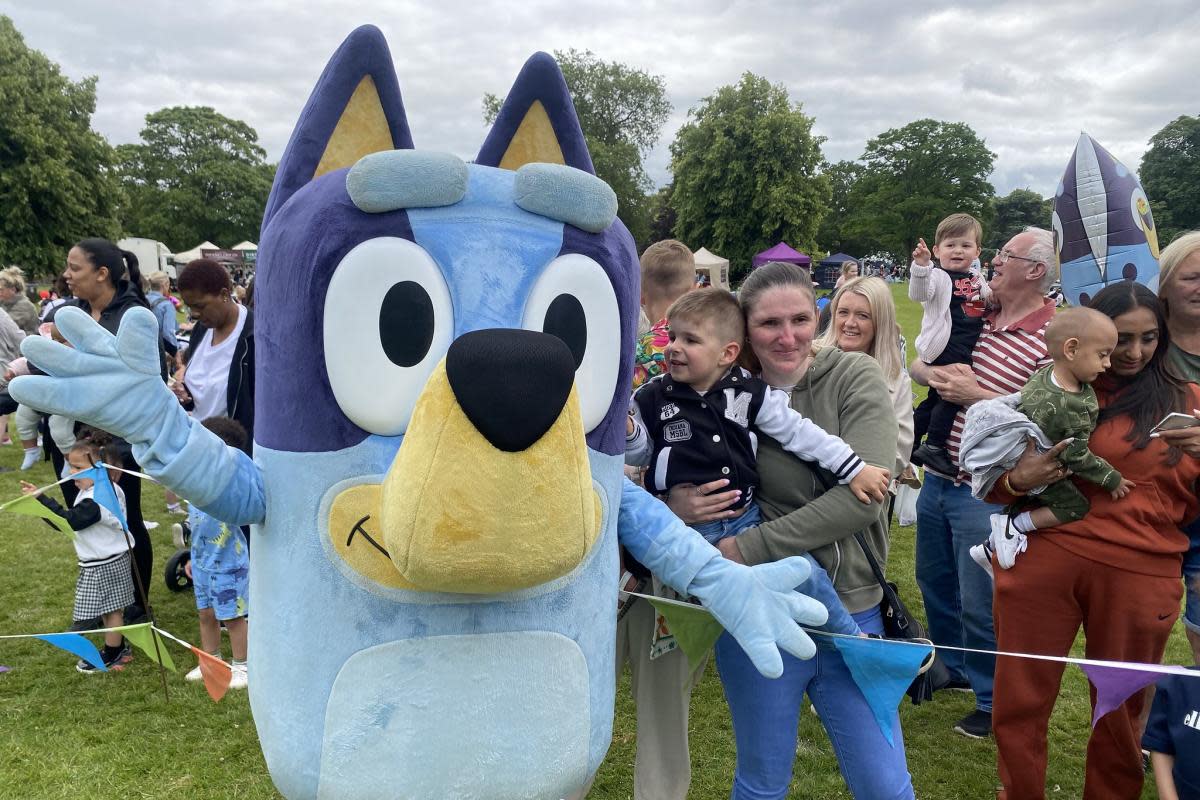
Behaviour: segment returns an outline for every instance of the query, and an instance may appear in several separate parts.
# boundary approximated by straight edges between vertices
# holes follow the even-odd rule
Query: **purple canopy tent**
[[[752,262],[754,267],[774,261],[793,263],[802,266],[811,267],[811,258],[807,255],[794,249],[785,242],[781,241],[776,245],[754,256]]]

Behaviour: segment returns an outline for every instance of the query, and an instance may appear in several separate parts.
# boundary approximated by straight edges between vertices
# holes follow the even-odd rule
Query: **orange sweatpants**
[[[1081,624],[1085,633],[1087,658],[1160,664],[1172,625],[1179,614],[1182,591],[1181,579],[1137,574],[1081,557],[1056,544],[1050,535],[1030,534],[1028,549],[1010,570],[996,569],[993,611],[998,650],[1060,656],[1068,655]],[[1002,800],[1044,800],[1048,721],[1056,701],[1065,663],[1000,656],[996,661],[993,718]],[[1138,721],[1145,693],[1138,691],[1116,710],[1101,718],[1088,739],[1084,800],[1134,800],[1140,796],[1143,780]],[[1091,702],[1095,706],[1095,689],[1091,689]]]

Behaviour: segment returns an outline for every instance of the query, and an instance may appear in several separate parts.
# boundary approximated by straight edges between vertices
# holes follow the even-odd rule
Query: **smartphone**
[[[1167,430],[1176,430],[1200,426],[1200,418],[1193,416],[1177,412],[1172,412],[1155,425],[1151,432],[1157,432]]]

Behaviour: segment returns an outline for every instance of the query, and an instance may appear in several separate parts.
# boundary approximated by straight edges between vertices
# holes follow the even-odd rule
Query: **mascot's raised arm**
[[[282,158],[264,217],[256,282],[256,424],[253,462],[190,419],[158,376],[156,319],[148,312],[130,311],[113,338],[82,312],[64,307],[55,319],[73,349],[36,336],[24,340],[23,352],[49,375],[16,378],[10,391],[20,402],[91,423],[128,439],[142,468],[216,518],[254,525],[251,574],[250,701],[273,782],[288,798],[561,798],[576,792],[600,765],[612,737],[618,538],[666,583],[699,598],[741,643],[765,675],[783,670],[778,647],[807,658],[814,648],[796,622],[822,623],[825,609],[791,590],[808,576],[802,558],[751,568],[731,563],[621,474],[638,294],[637,257],[610,188],[596,177],[562,74],[545,53],[526,62],[474,164],[439,152],[414,150],[390,56],[380,31],[365,26],[352,33],[325,68]]]

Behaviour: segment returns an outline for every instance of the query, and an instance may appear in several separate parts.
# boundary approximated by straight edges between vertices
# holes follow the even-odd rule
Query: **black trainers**
[[[151,621],[145,609],[136,603],[125,608],[123,612],[123,624],[128,625],[140,624]]]
[[[920,463],[926,468],[942,475],[952,477],[957,475],[959,471],[952,462],[947,451],[943,448],[932,446],[927,443],[924,443],[912,453],[911,460],[915,463]]]
[[[964,680],[951,680],[942,687],[941,690],[946,691],[951,691],[965,693],[973,693],[973,690],[969,682]]]
[[[126,645],[110,659],[104,659],[104,664],[107,670],[111,672],[121,671],[134,659],[129,645]],[[101,672],[101,670],[89,662],[81,659],[76,663],[76,670],[81,673],[86,674],[95,674]]]
[[[975,739],[981,739],[989,737],[992,731],[992,715],[990,711],[983,711],[977,709],[958,721],[953,728],[955,732],[967,737]]]

